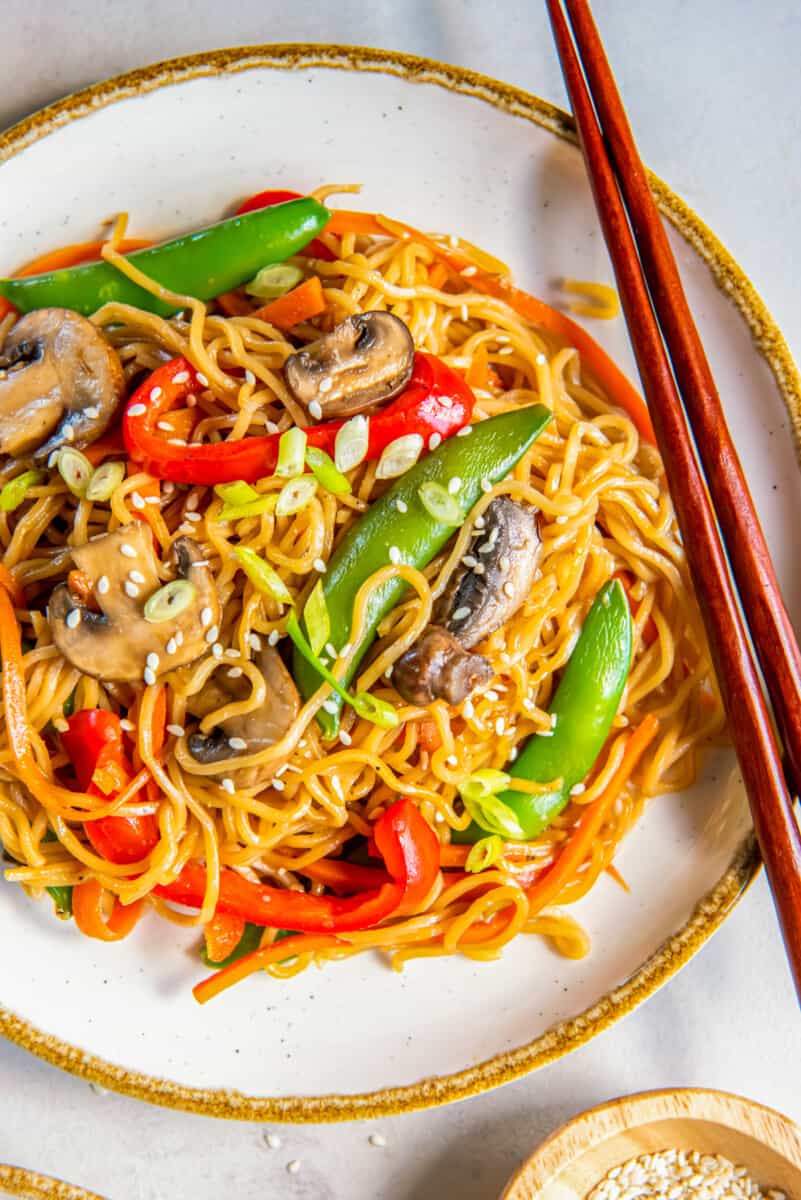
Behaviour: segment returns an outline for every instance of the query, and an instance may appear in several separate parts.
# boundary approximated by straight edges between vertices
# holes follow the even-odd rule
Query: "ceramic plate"
[[[568,1052],[645,998],[680,967],[722,921],[754,874],[756,862],[746,810],[731,754],[716,753],[691,792],[654,800],[616,860],[631,886],[630,896],[605,878],[574,911],[592,936],[593,954],[579,963],[560,958],[538,940],[519,939],[492,965],[452,959],[413,962],[398,976],[376,957],[360,957],[283,982],[255,978],[204,1009],[196,1005],[189,989],[201,974],[192,934],[149,920],[120,946],[90,943],[12,886],[0,886],[3,956],[0,1031],[42,1056],[100,1084],[166,1104],[228,1117],[313,1120],[353,1117],[437,1104],[491,1087]],[[424,228],[457,232],[509,261],[524,287],[549,296],[557,275],[611,281],[610,269],[568,117],[532,96],[434,62],[363,50],[291,46],[226,51],[149,68],[64,100],[0,137],[0,240],[3,269],[61,243],[97,237],[100,221],[126,209],[133,231],[157,237],[214,221],[234,198],[274,184],[306,191],[326,181],[360,181],[365,187],[357,206],[388,212]],[[797,412],[798,379],[780,335],[747,280],[708,230],[669,190],[654,180],[689,294],[765,524],[792,614],[801,617],[801,587],[794,534],[801,498],[790,412]],[[595,323],[592,331],[627,370],[634,372],[623,323]]]

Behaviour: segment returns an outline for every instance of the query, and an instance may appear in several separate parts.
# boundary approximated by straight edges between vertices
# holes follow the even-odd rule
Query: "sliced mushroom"
[[[178,538],[172,545],[164,564],[173,579],[187,581],[194,589],[185,608],[161,621],[148,621],[144,614],[145,603],[162,585],[149,526],[138,521],[95,539],[71,551],[75,566],[89,579],[100,612],[94,612],[63,583],[52,594],[48,614],[54,641],[60,652],[84,674],[115,682],[140,682],[150,670],[154,677],[194,661],[214,642],[221,612],[214,581],[198,544],[188,537]]]
[[[187,738],[187,747],[191,756],[198,762],[204,764],[221,762],[238,756],[254,754],[273,745],[283,737],[296,719],[300,706],[298,691],[277,649],[265,645],[257,654],[254,660],[265,681],[266,695],[264,702],[251,712],[232,716],[223,721],[208,734],[194,733]],[[251,684],[245,675],[231,674],[231,663],[216,670],[199,694],[189,699],[188,706],[192,715],[201,718],[231,702],[245,700],[251,694]],[[280,764],[275,762],[266,769],[257,767],[236,772],[236,780],[240,786],[252,786],[266,773],[272,775]]]
[[[343,417],[353,415],[395,395],[407,384],[413,370],[414,344],[409,330],[403,321],[388,312],[369,312],[348,317],[329,333],[288,358],[284,366],[286,382],[296,398],[307,407],[316,401],[324,417]]]
[[[53,450],[66,443],[80,448],[97,439],[106,429],[122,397],[125,384],[122,367],[117,353],[86,318],[66,309],[44,308],[21,317],[8,334],[0,352],[0,453],[44,461]]]
[[[393,672],[393,683],[403,697],[413,703],[429,703],[437,697],[453,704],[461,703],[475,687],[491,678],[492,670],[485,657],[467,652],[507,622],[526,600],[538,570],[540,543],[536,513],[531,507],[500,495],[484,511],[482,527],[475,531],[467,553],[434,608],[432,623],[396,663]]]

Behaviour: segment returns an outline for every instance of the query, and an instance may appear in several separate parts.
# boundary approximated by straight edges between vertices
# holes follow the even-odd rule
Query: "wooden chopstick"
[[[560,0],[546,0],[604,236],[615,268],[619,291],[682,535],[753,817],[755,830],[770,882],[797,991],[801,1000],[801,832],[796,822],[765,697],[730,575],[727,559],[683,407],[648,292],[632,232]],[[769,657],[777,647],[769,645],[760,648]],[[599,40],[596,30],[589,42]]]
[[[781,595],[769,551],[740,462],[725,421],[718,392],[685,295],[678,269],[650,189],[642,162],[587,0],[564,0],[613,167],[635,237],[644,273],[690,422],[743,607],[778,722],[796,793],[801,789],[801,653]]]

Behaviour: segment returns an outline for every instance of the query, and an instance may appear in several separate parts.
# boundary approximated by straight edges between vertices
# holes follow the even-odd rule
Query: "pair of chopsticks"
[[[798,996],[801,1001],[801,838],[790,789],[801,790],[801,655],[782,598],[760,523],[724,417],[721,403],[610,67],[587,0],[563,0],[546,1],[605,240],[613,262],[624,312],[680,527],[752,813],[756,835],[768,875]],[[784,746],[787,780],[759,672],[760,667]]]

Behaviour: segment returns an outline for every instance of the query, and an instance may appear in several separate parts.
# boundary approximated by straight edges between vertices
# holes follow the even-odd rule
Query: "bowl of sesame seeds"
[[[788,1118],[755,1102],[715,1090],[681,1089],[645,1093],[616,1100],[579,1115],[552,1134],[532,1155],[506,1187],[501,1200],[629,1200],[647,1200],[651,1197],[667,1200],[801,1200],[801,1130]]]

